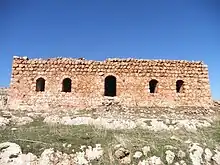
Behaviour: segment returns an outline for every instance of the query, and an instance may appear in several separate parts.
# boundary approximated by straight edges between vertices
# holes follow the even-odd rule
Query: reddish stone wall
[[[31,105],[37,105],[53,107],[57,107],[61,106],[68,107],[84,107],[98,105],[102,104],[106,98],[104,95],[104,83],[106,76],[112,75],[116,77],[117,85],[116,97],[112,98],[118,101],[123,105],[130,106],[205,106],[211,104],[211,97],[208,73],[208,69],[206,65],[201,62],[178,61],[166,60],[148,60],[126,59],[108,59],[104,61],[90,61],[82,59],[53,58],[49,59],[30,59],[18,57],[13,58],[12,75],[9,93],[9,106],[15,108],[20,105],[24,104]],[[64,78],[70,78],[72,81],[72,91],[69,93],[62,92],[62,82]],[[41,77],[45,79],[45,92],[36,92],[36,80]],[[149,81],[155,78],[158,82],[157,93],[149,93]],[[184,80],[183,93],[176,93],[176,80]]]

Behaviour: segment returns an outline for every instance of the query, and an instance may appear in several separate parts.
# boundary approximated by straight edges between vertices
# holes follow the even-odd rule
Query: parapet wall
[[[211,96],[207,65],[202,62],[194,62],[179,60],[148,60],[126,59],[108,59],[104,61],[95,61],[80,59],[61,58],[41,59],[31,59],[19,57],[14,57],[12,68],[12,75],[9,94],[9,105],[12,107],[16,107],[23,104],[32,105],[39,105],[49,107],[87,107],[102,104],[106,97],[104,96],[105,90],[105,78],[110,75],[114,76],[116,79],[116,97],[111,98],[127,106],[207,106],[211,105]],[[70,78],[72,81],[71,92],[67,93],[62,91],[63,78]],[[36,92],[36,79],[41,78],[45,79],[45,91],[41,92]],[[156,93],[150,93],[149,86],[149,82],[153,79],[158,81]],[[182,80],[184,83],[182,93],[176,93],[176,80]]]

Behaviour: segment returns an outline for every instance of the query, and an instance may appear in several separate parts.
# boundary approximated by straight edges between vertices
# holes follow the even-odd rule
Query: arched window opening
[[[107,76],[105,79],[105,88],[104,86],[105,90],[104,95],[107,96],[111,96],[112,97],[116,96],[116,78],[113,76]]]
[[[70,78],[66,78],[63,80],[62,87],[62,92],[71,92],[71,90],[72,82]]]
[[[182,93],[183,91],[183,87],[184,81],[181,80],[177,80],[176,83],[176,92],[178,93]]]
[[[45,91],[45,79],[41,78],[38,78],[36,81],[36,90],[37,92],[41,91]]]
[[[157,91],[158,81],[154,79],[149,82],[149,87],[150,93],[156,93]]]

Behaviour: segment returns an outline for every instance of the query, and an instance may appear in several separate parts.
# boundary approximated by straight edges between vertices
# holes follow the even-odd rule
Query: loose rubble
[[[76,152],[73,151],[70,155],[59,151],[52,148],[45,149],[39,157],[31,153],[23,154],[21,148],[18,144],[7,142],[3,143],[0,143],[0,164],[3,165],[92,165],[94,160],[97,162],[101,161],[105,152],[99,143],[94,146],[96,147],[88,146],[84,146],[84,145],[80,147],[80,151]],[[166,155],[165,158],[166,163],[164,163],[160,157],[156,155],[152,156],[147,156],[147,153],[150,152],[150,147],[146,146],[141,149],[145,152],[138,151],[134,152],[133,157],[136,160],[138,160],[136,165],[162,165],[166,164],[183,165],[187,165],[185,161],[186,157],[186,153],[180,150],[176,156],[172,150],[168,150],[163,153]],[[203,149],[198,143],[190,143],[188,153],[192,165],[213,165],[212,161],[216,165],[220,165],[220,151],[216,148],[213,152],[208,148]],[[115,149],[114,154],[115,160],[118,160],[122,164],[133,165],[131,156],[132,154],[129,150],[125,148],[120,145],[117,145],[113,147]],[[183,158],[175,162],[175,157],[177,156]]]
[[[111,129],[132,129],[136,128],[147,129],[153,131],[172,131],[177,130],[183,128],[187,130],[185,131],[191,132],[195,132],[199,128],[206,127],[210,127],[211,123],[206,120],[198,120],[194,119],[190,120],[191,119],[185,120],[172,120],[170,124],[166,124],[164,120],[158,119],[139,119],[135,120],[125,119],[109,118],[105,118],[99,117],[95,119],[91,117],[76,117],[72,118],[69,116],[64,117],[54,116],[49,116],[44,119],[44,123],[53,124],[76,125],[92,125],[100,128]]]

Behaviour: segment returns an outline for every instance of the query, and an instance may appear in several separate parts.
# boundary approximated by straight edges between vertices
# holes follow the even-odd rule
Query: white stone
[[[215,153],[213,157],[211,158],[215,161],[216,165],[220,165],[220,152],[217,150],[215,150]]]
[[[48,116],[42,121],[48,124],[60,124],[61,119],[60,118],[59,116]]]
[[[50,159],[51,157],[54,153],[54,149],[52,148],[44,150],[42,154],[41,155],[41,156],[39,160],[39,165],[50,165],[51,163]]]
[[[89,125],[91,122],[92,118],[90,117],[80,117],[72,118],[72,119],[68,116],[64,117],[62,117],[61,120],[61,124],[68,125]]]
[[[120,160],[121,164],[130,165],[131,161],[131,160],[130,156],[128,156],[124,157],[124,158]]]
[[[68,143],[67,148],[71,148],[72,146],[73,145],[69,144]]]
[[[159,157],[154,156],[152,157],[151,157],[145,160],[140,161],[138,164],[139,165],[163,165],[164,164]]]
[[[34,121],[33,120],[33,119],[29,117],[17,117],[13,116],[11,119],[11,121],[15,124],[19,126],[28,124]]]
[[[168,150],[165,152],[166,156],[166,160],[168,164],[172,164],[174,160],[175,156],[175,155],[172,151]]]
[[[62,146],[65,148],[67,145],[67,143],[64,143]]]
[[[81,152],[76,152],[76,156],[74,158],[74,162],[78,165],[89,165],[89,161],[85,159],[85,152],[83,151]]]
[[[0,117],[0,126],[5,126],[9,124],[10,120],[6,118],[2,117]]]
[[[206,148],[204,151],[204,157],[207,164],[210,163],[212,156],[213,155],[210,149]]]
[[[186,130],[186,131],[191,132],[196,132],[197,130],[197,128],[195,122],[192,122],[188,120],[178,120],[176,128],[178,129],[183,128],[187,129]]]
[[[151,122],[151,126],[147,126],[146,128],[148,128],[150,130],[154,131],[158,131],[169,130],[169,127],[165,124],[163,123],[165,122],[156,119],[152,119]]]
[[[37,157],[29,152],[26,156],[26,154],[22,154],[20,146],[14,143],[7,142],[5,143],[1,143],[0,146],[0,164],[3,165],[37,165]]]
[[[174,140],[182,142],[182,140],[176,136],[174,135],[169,138],[172,140]]]
[[[144,146],[142,149],[144,155],[147,157],[148,152],[150,152],[150,146]]]
[[[177,157],[181,159],[185,158],[186,157],[186,153],[181,150],[179,150],[177,154]]]
[[[103,149],[102,149],[100,144],[96,144],[96,147],[92,148],[91,146],[88,146],[87,150],[86,148],[85,156],[89,161],[94,160],[98,160],[102,157],[103,153]]]
[[[86,147],[86,145],[81,145],[80,147],[80,151],[81,149],[83,151]]]
[[[137,159],[138,159],[142,157],[143,153],[139,151],[136,151],[134,155],[132,156]]]
[[[22,154],[20,146],[14,143],[6,142],[5,143],[1,143],[0,146],[0,164],[2,165],[14,160],[14,158],[16,158],[20,155]]]
[[[11,131],[16,131],[18,129],[16,128],[11,128]]]
[[[180,165],[187,165],[185,161],[183,160],[181,160],[180,163]]]
[[[130,120],[121,119],[109,118],[102,118],[100,117],[96,119],[93,119],[91,123],[89,123],[98,127],[102,127],[108,129],[132,129],[136,128],[136,123],[134,121]]]
[[[192,143],[194,144],[190,145],[189,149],[190,157],[191,161],[192,159],[192,165],[201,165],[203,163],[202,158],[203,150],[200,146],[199,147],[197,143]]]
[[[165,145],[164,148],[168,150],[173,150],[177,149],[177,148],[171,145]]]

